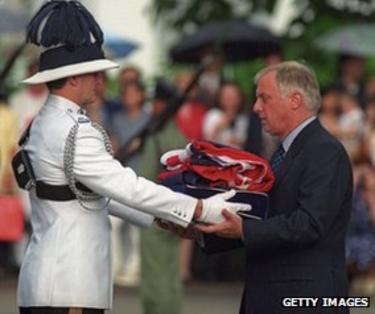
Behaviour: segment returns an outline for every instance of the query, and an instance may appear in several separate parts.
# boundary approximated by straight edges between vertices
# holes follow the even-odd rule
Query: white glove
[[[218,194],[217,194],[206,199],[202,199],[202,213],[198,220],[198,221],[206,223],[219,223],[224,221],[224,218],[221,213],[224,208],[234,213],[241,210],[241,211],[246,210],[251,210],[251,205],[247,204],[239,203],[227,202],[227,200],[233,197],[236,193],[236,191],[232,189],[232,190]]]

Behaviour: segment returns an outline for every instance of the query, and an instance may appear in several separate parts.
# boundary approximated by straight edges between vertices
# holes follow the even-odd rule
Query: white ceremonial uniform
[[[186,226],[192,218],[196,204],[196,199],[182,194],[178,194],[138,176],[129,168],[125,168],[106,151],[102,134],[94,127],[76,104],[62,97],[50,95],[32,125],[29,139],[24,148],[29,154],[34,170],[36,179],[51,185],[68,185],[63,166],[65,144],[69,131],[75,124],[79,122],[74,159],[74,173],[78,181],[102,196],[109,197],[116,202],[105,207],[106,199],[84,202],[91,210],[81,206],[77,200],[63,201],[54,201],[37,198],[34,187],[29,191],[32,209],[31,218],[33,233],[20,271],[18,291],[18,306],[23,307],[43,306],[91,308],[107,309],[111,307],[112,297],[110,227],[108,213],[112,209],[114,214],[128,218],[141,225],[150,225],[153,219],[152,215],[165,219],[182,226]],[[139,209],[144,213],[121,206],[120,203]]]

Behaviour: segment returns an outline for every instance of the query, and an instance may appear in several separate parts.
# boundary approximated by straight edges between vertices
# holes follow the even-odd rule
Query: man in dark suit
[[[320,97],[319,88],[314,73],[305,66],[296,62],[285,62],[263,69],[256,77],[257,89],[254,110],[259,116],[264,130],[277,136],[281,141],[281,145],[272,158],[271,163],[276,176],[276,181],[270,193],[270,209],[268,219],[261,221],[241,218],[224,210],[226,221],[216,225],[201,225],[196,228],[205,233],[205,251],[216,252],[243,245],[247,253],[245,285],[240,312],[244,314],[317,313],[349,313],[348,309],[327,307],[313,308],[286,308],[282,306],[284,297],[298,297],[347,296],[347,282],[345,268],[345,235],[351,208],[352,190],[352,172],[349,160],[342,145],[321,126],[316,116],[320,106]],[[218,236],[232,239],[220,239]],[[318,305],[323,301],[319,298]]]

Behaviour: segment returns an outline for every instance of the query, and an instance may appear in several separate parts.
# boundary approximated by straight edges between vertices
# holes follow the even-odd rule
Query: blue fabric
[[[236,190],[237,194],[232,198],[228,201],[235,202],[239,202],[252,205],[252,210],[246,213],[248,213],[247,217],[255,219],[265,219],[267,216],[269,203],[267,194],[259,192],[252,192],[248,191]],[[166,186],[177,192],[183,193],[197,198],[204,199],[209,197],[218,193],[224,192],[224,189],[211,188],[206,186],[194,186],[176,182],[172,183],[172,180],[164,180],[160,183]]]
[[[352,212],[347,235],[346,248],[346,254],[347,262],[356,264],[359,269],[364,270],[371,266],[375,261],[375,227],[372,223],[369,216],[369,207],[362,194],[362,191],[356,190],[354,195],[353,202]]]
[[[202,151],[193,145],[192,146],[191,144],[190,149],[192,153],[190,159],[192,163],[198,165],[219,166],[219,164],[210,157],[206,155],[207,154],[200,152]],[[220,147],[220,145],[214,144]]]
[[[168,176],[162,180],[162,184],[166,186],[171,187],[181,185],[203,186],[209,186],[210,181],[191,171],[183,171],[176,174]]]

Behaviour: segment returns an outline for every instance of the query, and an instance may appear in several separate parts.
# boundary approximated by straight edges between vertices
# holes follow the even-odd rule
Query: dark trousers
[[[69,314],[69,308],[55,307],[20,307],[19,310],[20,310],[20,314]],[[100,309],[90,309],[84,308],[81,313],[84,314],[104,314],[104,310]]]

